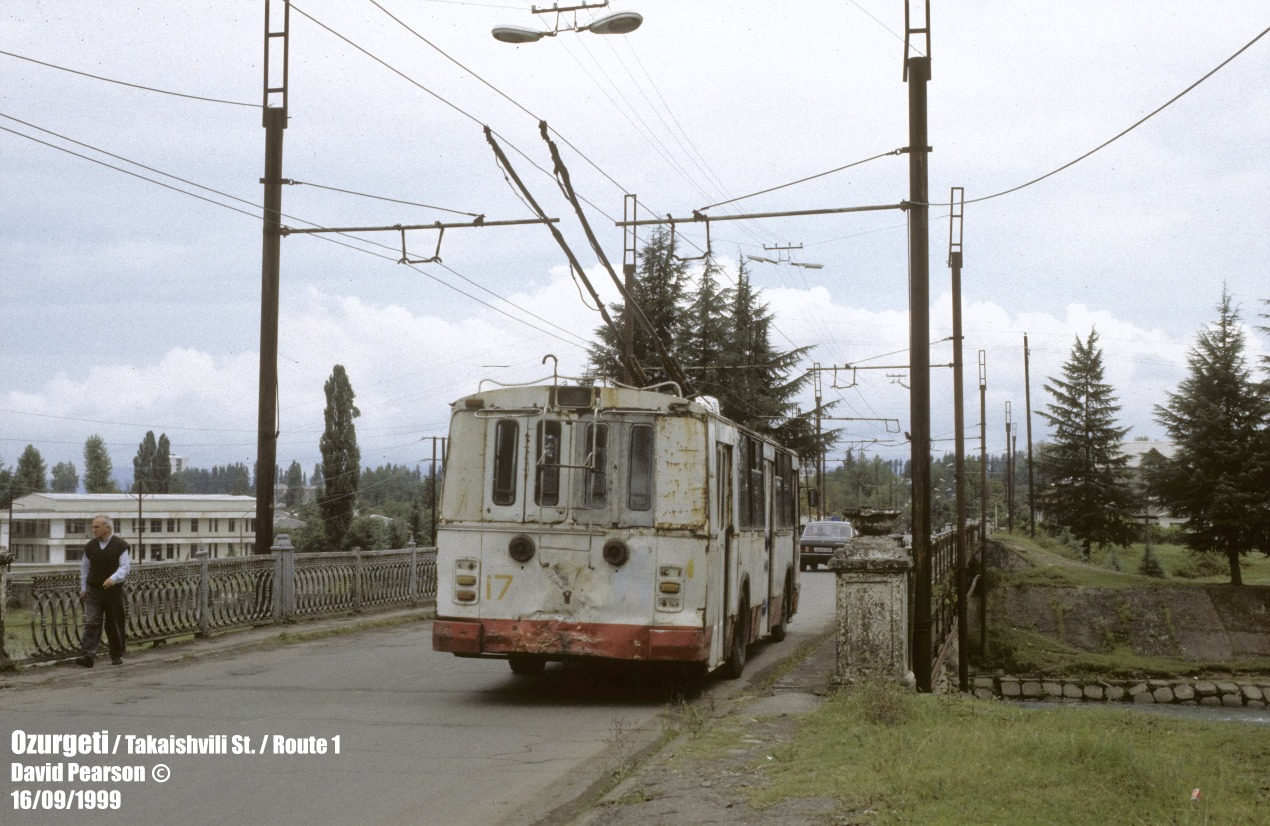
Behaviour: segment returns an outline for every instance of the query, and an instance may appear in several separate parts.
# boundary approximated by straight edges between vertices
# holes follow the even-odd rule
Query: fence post
[[[419,602],[419,558],[418,549],[415,541],[412,535],[407,546],[411,555],[409,586],[410,601],[412,606],[417,606]]]
[[[355,612],[360,612],[362,607],[362,550],[359,546],[352,549],[354,555],[353,564],[353,608]]]
[[[286,622],[293,620],[296,610],[294,549],[287,534],[279,534],[270,550],[275,555],[275,583],[274,592],[275,596],[274,619]]]
[[[0,548],[0,672],[12,668],[12,661],[5,647],[5,626],[8,607],[7,589],[9,573],[9,566],[13,559],[7,548]]]
[[[199,630],[195,637],[204,638],[208,637],[210,607],[209,556],[206,548],[201,548],[194,554],[199,562],[199,580],[197,592],[198,606],[198,624]]]

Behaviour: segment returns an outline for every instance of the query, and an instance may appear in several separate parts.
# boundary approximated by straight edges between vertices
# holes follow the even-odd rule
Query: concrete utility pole
[[[263,125],[266,131],[265,165],[263,178],[264,196],[258,418],[258,446],[256,466],[256,509],[255,554],[268,554],[272,546],[278,428],[277,421],[278,376],[277,367],[280,265],[283,135],[287,124],[287,90],[289,55],[289,0],[283,0],[280,18],[275,19],[270,0],[265,0],[264,80],[263,87]],[[280,49],[281,67],[270,59],[275,49]],[[271,81],[271,69],[278,74]]]
[[[1028,505],[1029,535],[1035,538],[1035,517],[1033,459],[1032,419],[1030,397],[1030,353],[1027,334],[1025,333],[1024,338],[1026,427],[1028,486]]]
[[[980,473],[981,478],[979,567],[980,583],[979,591],[980,599],[980,652],[981,660],[987,657],[987,603],[986,552],[988,487],[987,464],[986,425],[986,354],[984,350],[978,352],[979,370],[981,466]]]
[[[1013,486],[1013,473],[1014,459],[1012,449],[1012,426],[1011,401],[1005,401],[1005,422],[1006,442],[1005,446],[1006,460],[1005,474],[1007,521],[1007,530],[1012,533],[1014,526],[1014,512],[1013,501],[1014,497]]]
[[[952,187],[950,193],[949,265],[951,269],[953,344],[955,457],[955,510],[959,688],[963,693],[968,691],[968,655],[969,651],[967,593],[968,583],[967,579],[968,557],[966,522],[965,433],[963,370],[963,344],[961,278],[963,254],[962,238],[964,207],[964,187]]]
[[[909,225],[910,359],[910,426],[913,499],[912,508],[912,536],[915,577],[914,598],[913,665],[918,691],[932,692],[932,624],[931,494],[929,278],[929,226],[927,104],[927,87],[931,69],[929,57],[910,57],[906,56],[906,77],[909,88],[909,140],[908,151],[910,171]]]

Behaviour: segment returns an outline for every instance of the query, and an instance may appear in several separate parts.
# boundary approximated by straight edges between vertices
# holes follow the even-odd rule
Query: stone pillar
[[[827,568],[836,575],[837,654],[833,680],[834,684],[849,684],[863,677],[893,678],[910,685],[914,679],[910,663],[909,641],[908,578],[913,563],[909,552],[893,540],[883,537],[858,537],[836,552]]]

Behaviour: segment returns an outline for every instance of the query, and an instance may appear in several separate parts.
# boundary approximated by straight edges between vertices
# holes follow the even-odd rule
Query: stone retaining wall
[[[1238,680],[1221,681],[1181,680],[1083,681],[1067,679],[1008,677],[976,677],[973,681],[973,695],[981,699],[1039,700],[1077,702],[1127,702],[1239,707],[1265,707],[1270,705],[1270,677],[1253,682]]]

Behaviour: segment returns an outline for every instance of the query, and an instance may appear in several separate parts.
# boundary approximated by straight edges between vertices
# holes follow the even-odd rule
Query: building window
[[[80,519],[75,520],[67,520],[66,525],[66,536],[83,535],[88,536],[88,524],[86,520]]]
[[[199,529],[199,520],[196,518],[190,520],[190,529],[191,533],[198,533]]]
[[[15,559],[17,562],[36,563],[49,563],[49,550],[47,546],[37,545],[17,545],[15,548]]]
[[[208,528],[209,532],[219,532],[219,519],[212,518],[208,520]]]
[[[158,543],[152,543],[150,546],[150,557],[152,561],[161,561],[162,548],[162,544]]]
[[[150,519],[150,532],[157,534],[163,532],[163,519]]]
[[[167,532],[172,533],[179,532],[179,521],[173,518],[169,518],[167,521]]]
[[[64,557],[66,562],[76,562],[81,560],[83,556],[83,547],[76,545],[66,545],[64,551]]]
[[[236,529],[236,520],[227,520],[227,528],[228,532],[233,533]]]
[[[166,558],[170,560],[174,559],[176,554],[176,546],[172,543],[168,543],[166,546]]]

